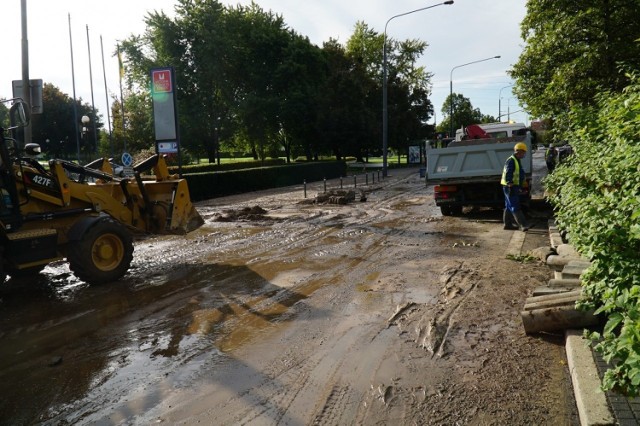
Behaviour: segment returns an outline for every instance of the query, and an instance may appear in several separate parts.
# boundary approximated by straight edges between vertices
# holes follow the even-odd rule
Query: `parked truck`
[[[448,216],[461,214],[464,206],[491,207],[504,207],[504,197],[500,181],[506,159],[513,154],[513,149],[516,143],[523,142],[527,145],[527,154],[521,162],[526,174],[525,188],[530,188],[532,165],[532,157],[531,150],[533,142],[533,136],[530,131],[525,134],[504,138],[492,138],[487,135],[483,138],[454,141],[444,148],[436,149],[428,147],[426,153],[427,160],[426,171],[426,185],[434,185],[434,196],[436,204],[440,208],[443,215]],[[523,196],[523,202],[526,206],[529,197],[528,190]]]
[[[114,174],[108,159],[100,159],[84,166],[65,160],[52,159],[45,168],[35,157],[41,148],[36,144],[28,144],[23,148],[9,136],[10,130],[27,125],[29,107],[20,100],[14,100],[9,113],[13,124],[7,129],[0,129],[0,283],[4,282],[6,274],[16,277],[37,273],[50,262],[66,258],[71,269],[78,278],[90,283],[103,283],[116,280],[126,273],[132,260],[133,250],[132,236],[136,234],[184,234],[201,226],[204,222],[191,202],[186,180],[170,174],[163,156],[155,155],[133,167],[134,176],[122,178]]]

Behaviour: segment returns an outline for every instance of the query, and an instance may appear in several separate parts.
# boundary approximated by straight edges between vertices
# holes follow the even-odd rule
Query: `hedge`
[[[262,167],[281,165],[286,163],[284,159],[267,159],[263,161],[256,160],[254,161],[245,161],[230,163],[221,163],[223,164],[210,163],[182,165],[182,174],[191,173],[200,173],[218,171],[238,170],[243,169]],[[179,170],[178,166],[170,166],[168,171],[172,174],[177,174]]]
[[[196,201],[210,198],[293,185],[302,185],[304,181],[309,182],[342,177],[346,175],[346,163],[342,161],[333,161],[329,162],[318,162],[237,170],[202,173],[183,173],[183,177],[187,179],[191,198]]]
[[[595,348],[611,366],[603,379],[603,389],[613,389],[628,395],[638,395],[640,388],[640,77],[632,76],[633,83],[621,93],[603,94],[597,99],[597,106],[586,109],[574,109],[570,116],[571,123],[570,140],[574,153],[569,163],[560,165],[545,181],[556,212],[556,219],[560,227],[568,233],[571,242],[582,255],[591,260],[592,265],[581,278],[587,300],[583,306],[593,308],[607,319],[603,331],[589,334],[596,343]]]

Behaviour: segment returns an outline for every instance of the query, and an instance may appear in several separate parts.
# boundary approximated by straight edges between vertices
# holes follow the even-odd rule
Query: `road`
[[[526,254],[548,245],[545,211],[531,211],[536,226],[523,238],[519,231],[502,231],[500,211],[471,210],[458,217],[442,217],[432,201],[433,191],[414,170],[390,170],[390,178],[357,186],[367,198],[344,205],[308,203],[323,186],[306,189],[295,187],[210,200],[196,205],[207,224],[187,236],[150,238],[136,241],[133,268],[120,282],[91,287],[73,277],[64,263],[48,266],[35,283],[7,282],[0,291],[0,424],[249,424],[253,425],[360,424],[578,424],[562,343],[562,336],[525,336],[518,313],[533,289],[551,278],[547,267]],[[506,257],[515,244],[522,255],[515,260]],[[330,189],[340,184],[331,180]]]

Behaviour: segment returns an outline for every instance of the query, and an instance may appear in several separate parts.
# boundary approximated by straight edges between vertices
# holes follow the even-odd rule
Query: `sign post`
[[[177,154],[178,158],[179,174],[181,175],[181,166],[180,141],[177,108],[177,98],[175,80],[175,73],[173,67],[151,69],[151,90],[154,120],[154,125],[156,145],[156,153],[161,154]]]

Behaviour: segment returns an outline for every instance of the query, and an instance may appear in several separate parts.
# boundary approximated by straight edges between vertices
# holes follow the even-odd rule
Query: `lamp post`
[[[90,119],[87,115],[83,115],[81,119],[82,127],[82,137],[83,141],[85,144],[85,150],[86,148],[87,142],[88,124],[89,126],[91,120]],[[80,148],[78,144],[78,162],[80,165]]]
[[[383,177],[387,177],[387,161],[388,139],[388,119],[387,96],[387,53],[386,49],[387,33],[387,27],[390,21],[396,18],[414,13],[432,8],[443,5],[450,5],[454,3],[454,0],[449,0],[433,5],[424,7],[407,12],[395,15],[388,19],[385,24],[383,40],[383,80],[382,84],[383,88],[383,161]]]
[[[502,116],[501,111],[501,93],[503,89],[514,86],[511,84],[501,88],[499,92],[499,106],[498,117],[497,117],[499,121],[503,121],[501,119]]]
[[[452,95],[453,94],[452,87],[452,77],[454,69],[460,68],[465,66],[482,62],[494,59],[498,59],[502,56],[499,55],[491,57],[474,61],[456,66],[451,69],[450,76],[450,99],[449,97],[450,103],[450,137],[455,137],[454,133],[453,124],[453,102]]]

